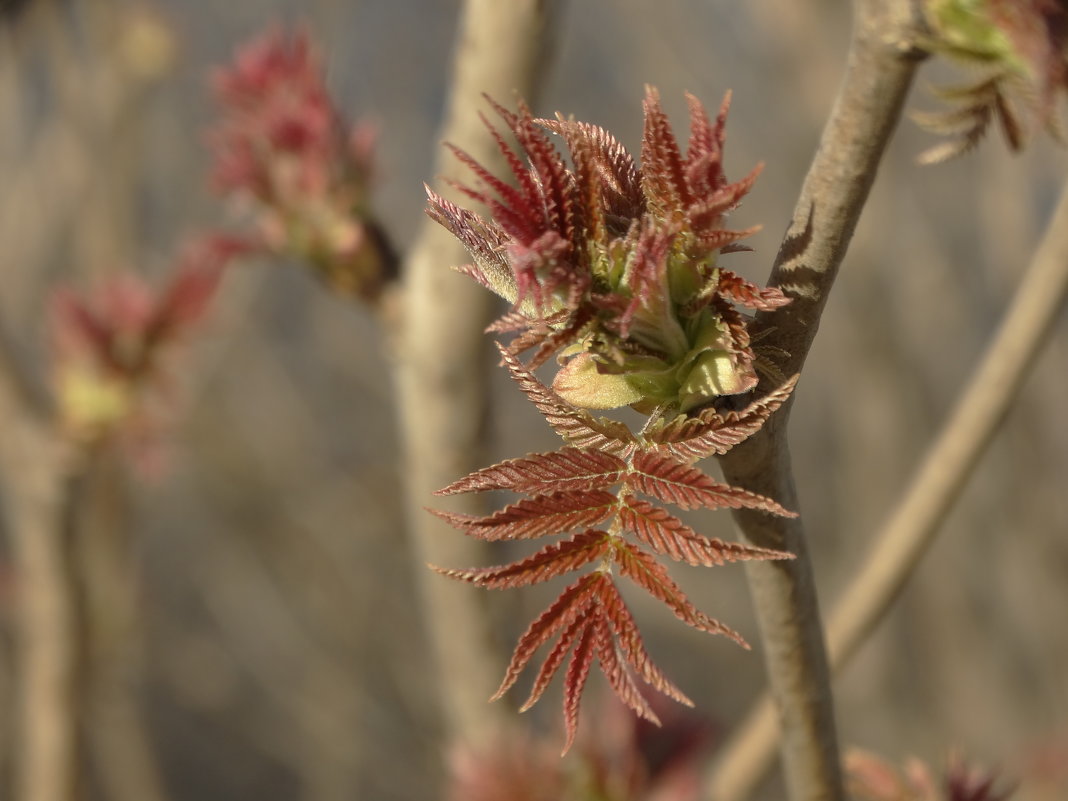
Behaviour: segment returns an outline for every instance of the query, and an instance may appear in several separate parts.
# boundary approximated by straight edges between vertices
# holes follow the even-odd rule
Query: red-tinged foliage
[[[616,696],[639,716],[659,726],[660,721],[649,702],[642,694],[629,669],[621,658],[625,658],[614,638],[610,627],[604,619],[599,619],[596,625],[597,637],[597,656],[602,673]]]
[[[782,517],[795,517],[796,513],[790,512],[771,499],[752,492],[715,481],[696,467],[682,463],[660,452],[637,452],[631,463],[633,471],[625,478],[628,487],[685,509],[706,508],[710,509],[727,508],[737,509],[742,508],[759,509]]]
[[[694,417],[679,416],[661,425],[654,425],[646,435],[648,441],[685,462],[695,462],[712,455],[722,455],[760,429],[769,416],[782,405],[792,392],[797,380],[794,375],[781,386],[756,400],[741,411],[721,413],[710,407]]]
[[[64,287],[55,289],[50,300],[49,331],[54,354],[52,378],[59,421],[67,435],[83,443],[117,442],[144,475],[152,475],[161,469],[160,427],[173,409],[174,397],[170,354],[201,322],[217,292],[225,265],[247,245],[242,241],[209,234],[192,240],[181,251],[162,287],[157,290],[137,274],[119,273],[86,292]]]
[[[104,376],[135,382],[151,374],[157,366],[161,351],[185,335],[200,322],[217,290],[224,267],[231,258],[242,250],[242,242],[221,237],[209,236],[190,241],[183,249],[168,280],[160,290],[155,290],[140,277],[131,273],[118,274],[87,293],[61,287],[54,292],[51,302],[51,334],[59,365],[77,363],[86,369]]]
[[[916,113],[912,116],[921,127],[947,139],[923,152],[917,160],[926,164],[938,163],[967,153],[977,146],[996,119],[1011,151],[1022,150],[1028,134],[1020,107],[1057,139],[1063,141],[1063,130],[1056,114],[1056,97],[1068,88],[1068,7],[1060,0],[991,0],[981,3],[939,1],[926,3],[930,35],[925,46],[971,66],[980,76],[965,85],[934,88],[934,93],[948,105],[944,110]]]
[[[662,694],[686,706],[693,706],[693,702],[672,682],[663,673],[653,662],[646,651],[636,623],[614,583],[607,577],[594,587],[600,607],[603,612],[602,619],[609,632],[613,635],[619,650],[624,656],[627,663],[641,679]]]
[[[701,758],[713,731],[708,721],[687,710],[664,704],[648,704],[645,713],[635,718],[624,704],[616,703],[610,696],[603,696],[582,713],[588,723],[576,739],[574,759],[564,764],[545,744],[518,733],[494,739],[493,743],[477,752],[464,748],[453,753],[449,801],[590,801],[597,798],[618,801],[697,801],[700,797]]]
[[[517,382],[566,442],[593,442],[592,447],[565,446],[557,451],[533,454],[480,469],[440,491],[440,495],[506,489],[529,496],[485,517],[437,511],[433,513],[472,536],[487,540],[526,539],[586,530],[508,564],[489,568],[435,569],[447,576],[489,588],[521,587],[546,581],[592,565],[592,571],[568,587],[520,638],[496,699],[510,688],[541,647],[554,640],[535,677],[525,709],[538,701],[571,654],[564,678],[564,715],[568,747],[575,737],[580,696],[595,659],[615,692],[635,713],[655,719],[634,678],[683,704],[691,702],[653,663],[642,644],[641,635],[612,578],[613,568],[667,606],[679,619],[702,631],[724,635],[745,646],[740,634],[695,608],[655,555],[706,567],[744,560],[793,558],[791,554],[703,537],[661,507],[633,495],[636,491],[685,508],[749,508],[788,517],[793,514],[771,499],[717,482],[690,463],[690,457],[672,454],[671,445],[687,454],[741,440],[757,429],[788,395],[793,381],[740,412],[725,414],[710,411],[636,435],[621,423],[597,418],[564,402],[502,348],[502,356]],[[590,528],[611,519],[603,529]]]
[[[637,440],[625,424],[593,415],[568,403],[543,384],[511,354],[498,343],[504,364],[523,392],[545,418],[553,429],[572,446],[622,456],[631,452]]]
[[[590,490],[542,494],[510,505],[488,516],[479,516],[432,510],[434,514],[471,536],[489,541],[527,539],[567,532],[577,528],[595,525],[611,516],[616,500],[615,495],[601,490]]]
[[[700,611],[691,603],[682,590],[671,578],[666,569],[651,554],[628,542],[618,542],[612,556],[622,575],[629,578],[655,598],[668,606],[678,619],[699,630],[712,634],[723,634],[748,650],[748,645],[740,634],[724,624]]]
[[[516,732],[510,732],[508,736],[495,738],[476,751],[467,743],[455,744],[449,756],[450,779],[445,801],[580,801],[580,797],[568,796],[569,779],[562,767],[558,748]]]
[[[1000,781],[997,774],[989,770],[966,763],[958,753],[951,754],[940,780],[926,763],[914,758],[907,760],[903,768],[898,768],[877,755],[858,749],[853,749],[846,754],[845,761],[851,791],[859,801],[1006,801],[1015,792],[1015,786]]]
[[[747,508],[782,516],[794,516],[773,499],[718,482],[693,465],[699,458],[723,453],[757,431],[790,395],[796,378],[737,412],[721,412],[707,405],[718,396],[743,394],[757,385],[756,357],[742,310],[773,311],[789,302],[780,290],[760,288],[718,265],[717,259],[755,229],[731,230],[724,222],[751,187],[761,167],[733,184],[726,179],[722,160],[729,96],[712,122],[698,100],[690,95],[690,139],[684,153],[654,90],[647,88],[640,168],[613,135],[596,126],[565,118],[537,121],[522,103],[516,113],[493,105],[518,148],[487,123],[511,174],[507,180],[492,174],[461,150],[452,151],[474,176],[474,185],[456,187],[490,212],[485,218],[429,191],[429,214],[462,241],[475,262],[459,269],[514,304],[489,330],[517,334],[509,345],[498,345],[504,367],[566,445],[557,451],[531,454],[477,470],[437,494],[505,490],[528,496],[488,516],[434,513],[468,534],[485,540],[522,539],[582,532],[509,564],[486,568],[438,570],[448,576],[490,588],[521,587],[585,569],[586,575],[569,585],[520,637],[495,699],[511,687],[542,646],[548,646],[524,710],[539,699],[562,668],[566,749],[575,739],[581,695],[595,660],[615,693],[639,716],[657,719],[637,680],[683,704],[691,702],[652,662],[612,574],[630,579],[694,628],[745,643],[739,634],[696,608],[656,558],[662,556],[704,567],[751,559],[784,559],[793,555],[703,537],[640,494],[687,509]],[[617,420],[594,416],[587,409],[624,407],[652,417],[638,434]],[[531,372],[558,351],[561,366],[550,389]],[[553,146],[550,133],[564,139],[570,163]],[[518,356],[533,352],[527,365]]]
[[[592,604],[596,586],[602,579],[602,573],[595,572],[584,576],[564,590],[551,606],[532,622],[524,634],[520,637],[502,683],[490,700],[497,700],[517,681],[522,671],[530,661],[537,650],[558,632],[567,629],[578,617],[586,612]]]
[[[564,716],[567,735],[562,755],[569,750],[574,741],[578,723],[580,700],[588,678],[592,662],[596,654],[595,647],[595,630],[587,625],[579,638],[566,674],[564,684]]]
[[[232,64],[215,72],[212,82],[220,105],[227,115],[211,135],[216,157],[212,182],[221,192],[247,192],[265,205],[291,201],[290,196],[325,192],[334,181],[346,149],[345,126],[326,89],[320,60],[306,31],[287,32],[278,26],[240,48]]]
[[[760,287],[727,270],[720,270],[716,290],[719,295],[740,306],[759,311],[770,311],[788,304],[790,300],[777,291]]]
[[[566,447],[554,452],[534,454],[521,458],[509,460],[481,469],[435,493],[441,495],[490,490],[507,490],[532,494],[553,491],[573,491],[608,487],[618,482],[627,466],[624,460],[609,453],[594,450]]]
[[[492,589],[531,585],[563,575],[586,565],[607,553],[610,545],[610,536],[607,532],[591,529],[558,543],[551,544],[534,554],[518,561],[498,567],[464,570],[433,568],[441,574]]]
[[[625,496],[619,512],[620,523],[624,530],[633,534],[656,553],[669,556],[677,561],[684,561],[695,566],[717,566],[730,562],[758,559],[783,559],[792,557],[783,552],[719,540],[701,535],[665,510],[647,501],[630,496]]]
[[[289,31],[276,26],[240,49],[231,65],[216,71],[212,80],[222,117],[208,135],[214,158],[212,184],[215,190],[252,210],[263,250],[303,259],[334,290],[374,301],[396,269],[396,256],[369,209],[375,131],[367,124],[349,125],[329,95],[321,59],[306,30]]]
[[[522,103],[516,113],[493,105],[518,148],[487,123],[509,170],[508,180],[492,174],[461,150],[452,151],[474,176],[473,186],[456,186],[462,193],[488,210],[488,217],[461,208],[428,190],[428,214],[452,232],[465,246],[475,262],[459,269],[513,303],[513,309],[492,329],[521,331],[507,349],[513,357],[532,350],[531,368],[559,353],[565,369],[579,354],[597,370],[556,386],[571,404],[593,409],[631,405],[643,412],[659,404],[685,411],[718,395],[744,393],[757,382],[745,326],[729,325],[724,316],[737,305],[750,309],[774,309],[789,301],[779,289],[756,287],[717,265],[719,253],[743,249],[737,242],[758,229],[728,229],[725,217],[739,205],[761,169],[732,184],[725,176],[722,160],[728,100],[713,124],[699,101],[689,95],[691,136],[685,154],[653,88],[647,88],[640,168],[615,138],[597,126],[558,116],[555,120],[535,119]],[[562,137],[571,164],[555,147],[548,133]],[[712,358],[719,358],[713,381],[708,378]],[[598,381],[596,373],[626,377]]]
[[[561,666],[577,640],[591,630],[591,621],[595,615],[592,607],[587,609],[568,626],[561,634],[557,641],[545,657],[533,682],[529,696],[519,710],[521,712],[527,711],[540,699]]]

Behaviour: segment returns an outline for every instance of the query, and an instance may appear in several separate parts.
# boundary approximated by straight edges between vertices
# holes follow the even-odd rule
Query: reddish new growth
[[[224,117],[210,134],[215,156],[212,183],[219,192],[234,196],[253,208],[263,246],[272,251],[306,259],[333,288],[373,300],[395,265],[381,231],[372,223],[368,199],[375,132],[367,125],[349,126],[328,95],[320,60],[304,30],[289,34],[277,27],[241,49],[231,67],[217,71],[212,82]]]
[[[758,430],[790,394],[795,378],[738,412],[721,413],[707,402],[721,395],[743,393],[756,385],[755,360],[741,307],[770,310],[789,302],[778,290],[757,287],[717,265],[717,258],[750,232],[726,229],[723,219],[749,189],[757,170],[738,183],[727,182],[721,165],[727,102],[713,125],[696,99],[690,96],[691,132],[688,152],[683,156],[655,92],[649,89],[640,169],[613,137],[598,127],[566,119],[535,120],[524,106],[515,114],[496,108],[518,142],[527,164],[493,131],[518,186],[508,185],[456,150],[485,186],[462,191],[490,208],[491,221],[431,193],[430,214],[465,243],[476,262],[463,270],[515,304],[491,330],[522,332],[501,354],[509,373],[567,445],[560,450],[511,460],[472,473],[439,494],[506,489],[528,496],[489,516],[435,513],[470,536],[492,541],[564,536],[530,556],[499,567],[439,572],[488,588],[522,587],[585,569],[522,635],[495,699],[511,688],[540,647],[551,643],[524,709],[536,702],[565,662],[564,709],[568,748],[575,736],[580,698],[595,660],[618,696],[641,717],[657,720],[637,680],[684,704],[691,701],[653,664],[617,586],[617,576],[626,578],[666,605],[678,619],[696,628],[744,643],[739,634],[694,607],[657,557],[708,567],[738,560],[791,558],[789,554],[703,537],[659,504],[671,504],[686,509],[750,508],[785,517],[793,514],[771,499],[717,482],[693,465],[702,458],[723,453]],[[583,408],[609,408],[628,405],[651,416],[637,435],[620,422],[593,416]],[[530,370],[558,351],[565,365],[549,389]],[[574,166],[571,170],[545,132],[562,135]],[[517,357],[535,348],[529,367]]]
[[[94,292],[83,294],[62,287],[52,297],[51,330],[56,356],[55,377],[59,410],[65,428],[80,439],[95,441],[132,421],[137,423],[146,392],[164,385],[163,358],[167,350],[199,322],[215,294],[225,263],[240,252],[243,245],[223,238],[211,237],[191,242],[183,252],[170,280],[158,292],[134,274],[120,274],[97,288]]]
[[[875,754],[855,749],[846,754],[846,767],[849,774],[851,793],[860,801],[1006,801],[1013,795],[1015,787],[999,781],[997,774],[986,769],[966,763],[958,753],[950,754],[942,779],[938,780],[927,764],[915,758],[909,759],[900,770]]]
[[[535,704],[574,647],[565,680],[564,710],[568,750],[576,732],[579,702],[592,664],[596,659],[614,692],[639,715],[655,722],[657,717],[639,690],[634,677],[683,704],[692,702],[653,663],[616,584],[615,574],[625,577],[666,605],[678,619],[702,631],[725,635],[748,648],[740,634],[695,608],[656,557],[664,556],[693,565],[714,566],[737,560],[791,558],[790,554],[704,537],[647,497],[685,509],[752,508],[783,516],[793,516],[771,499],[714,481],[691,463],[703,457],[724,452],[756,431],[792,390],[792,381],[740,412],[721,414],[710,407],[696,416],[660,421],[638,436],[621,423],[594,416],[571,405],[539,381],[502,347],[502,357],[521,389],[569,445],[558,451],[528,455],[477,471],[437,493],[444,495],[474,491],[509,490],[529,496],[484,518],[436,510],[436,514],[468,535],[491,541],[539,538],[576,532],[526,558],[498,567],[464,570],[437,569],[446,575],[492,589],[532,585],[590,566],[531,625],[519,641],[502,684],[493,698],[499,698],[515,683],[540,646],[557,639],[543,663],[523,710]]]
[[[446,798],[452,801],[587,801],[598,798],[619,801],[696,801],[700,798],[701,763],[711,739],[712,728],[705,720],[662,699],[651,699],[664,721],[660,728],[630,714],[629,710],[608,696],[594,706],[591,723],[576,742],[576,760],[569,765],[561,762],[545,742],[514,732],[477,751],[461,743],[450,758],[452,775]]]
[[[965,85],[934,89],[951,108],[933,112],[915,112],[912,116],[923,128],[949,138],[920,155],[921,163],[936,163],[967,153],[981,141],[993,121],[997,121],[1011,150],[1018,151],[1024,146],[1026,131],[1017,104],[1030,108],[1035,120],[1059,139],[1064,137],[1054,111],[1057,95],[1068,88],[1068,8],[1062,0],[925,0],[927,19],[932,36],[926,47],[973,66],[981,77]]]
[[[757,229],[731,230],[725,216],[739,204],[760,171],[760,166],[739,182],[727,182],[722,163],[728,96],[713,124],[698,100],[690,95],[690,146],[683,155],[654,89],[647,90],[641,168],[610,133],[596,126],[567,119],[535,120],[524,105],[517,115],[494,106],[512,133],[527,163],[491,128],[518,184],[515,188],[487,172],[462,151],[453,149],[482,182],[478,188],[459,188],[491,211],[488,220],[431,192],[429,213],[463,242],[476,262],[461,269],[514,304],[513,310],[491,327],[494,332],[521,331],[508,350],[515,355],[536,348],[530,366],[537,366],[559,351],[566,363],[554,386],[566,399],[589,409],[630,405],[647,412],[660,405],[685,412],[720,395],[746,392],[756,385],[754,357],[744,319],[735,306],[768,311],[789,302],[779,290],[759,288],[717,264],[719,254],[748,249],[736,243]],[[570,170],[546,132],[562,136],[574,167]]]

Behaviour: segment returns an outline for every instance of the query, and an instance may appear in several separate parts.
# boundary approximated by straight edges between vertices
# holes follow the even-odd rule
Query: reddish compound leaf
[[[503,566],[462,570],[433,567],[438,573],[484,587],[494,589],[523,586],[543,582],[575,570],[593,561],[608,552],[609,547],[608,534],[602,531],[590,529],[561,542],[551,544],[531,556]]]
[[[596,525],[610,516],[618,500],[612,493],[601,490],[550,493],[519,501],[487,516],[470,515],[437,510],[429,511],[469,535],[488,541],[527,539],[567,532],[576,528]]]
[[[593,450],[566,447],[554,452],[534,454],[510,460],[478,470],[434,494],[449,495],[473,491],[504,490],[534,494],[549,491],[570,491],[607,488],[618,482],[627,465],[623,460],[611,454]]]
[[[685,595],[681,589],[671,578],[664,567],[649,554],[637,547],[625,542],[617,542],[614,553],[615,561],[619,565],[621,574],[629,578],[671,609],[677,618],[697,629],[714,634],[721,634],[728,637],[747,649],[748,645],[739,633],[717,620],[698,610]]]
[[[654,428],[644,436],[651,443],[670,453],[681,461],[691,463],[715,454],[723,454],[759,430],[765,422],[788,398],[799,378],[796,374],[775,390],[754,402],[741,411],[722,414],[711,408],[692,418],[680,416],[662,426]]]
[[[794,558],[791,553],[723,541],[718,539],[702,536],[663,509],[645,500],[627,495],[620,510],[619,517],[622,527],[634,534],[657,553],[667,555],[678,561],[684,561],[693,566],[717,566],[730,562],[750,560],[786,559]]]
[[[584,576],[564,590],[558,598],[537,618],[533,621],[524,634],[520,637],[501,685],[490,700],[497,700],[515,684],[524,669],[540,646],[547,642],[558,632],[566,629],[592,606],[594,602],[593,594],[601,574],[594,573]]]
[[[503,346],[498,343],[502,358],[512,377],[554,430],[572,446],[605,452],[624,457],[635,447],[635,437],[624,423],[602,418],[597,418],[565,401],[550,389],[546,387]]]
[[[678,462],[670,456],[648,451],[643,451],[634,455],[632,466],[634,471],[626,476],[626,485],[636,490],[655,497],[662,501],[675,504],[685,509],[707,508],[758,509],[783,517],[797,517],[796,513],[787,510],[771,499],[752,492],[715,481],[696,467]]]

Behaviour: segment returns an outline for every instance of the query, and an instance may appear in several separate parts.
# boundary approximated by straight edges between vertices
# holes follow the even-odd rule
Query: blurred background
[[[231,270],[210,318],[174,370],[181,411],[169,425],[165,470],[124,484],[118,503],[140,576],[134,591],[141,619],[113,662],[137,667],[145,728],[123,722],[123,703],[102,692],[98,726],[116,733],[110,770],[132,778],[96,777],[97,796],[110,801],[205,800],[410,801],[440,797],[439,739],[413,580],[416,569],[403,530],[394,390],[384,337],[373,315],[333,295],[305,271],[262,261]],[[205,131],[214,117],[207,76],[244,42],[274,22],[306,24],[325,56],[331,90],[341,109],[380,127],[375,209],[402,251],[424,219],[422,182],[432,177],[458,7],[456,0],[198,2],[194,0],[7,0],[0,17],[0,322],[20,357],[47,375],[46,301],[56,282],[90,283],[124,269],[161,276],[186,233],[231,214],[207,189]],[[1015,158],[994,134],[969,158],[921,169],[913,159],[935,141],[903,120],[867,206],[798,391],[792,430],[793,455],[825,610],[848,580],[988,341],[1040,235],[1068,166],[1066,154],[1041,135]],[[1068,746],[1068,330],[1062,317],[1024,391],[927,559],[887,621],[836,682],[841,740],[897,759],[913,753],[936,762],[952,745],[1011,772]],[[715,108],[726,89],[734,92],[727,146],[727,175],[740,178],[759,160],[767,167],[733,221],[766,226],[729,267],[764,282],[843,69],[849,22],[847,2],[779,0],[577,0],[564,4],[538,112],[561,111],[606,127],[637,149],[643,84],[655,84],[682,132],[687,89]],[[727,730],[764,686],[760,656],[695,632],[634,596],[650,652],[720,731]],[[502,373],[497,377],[491,450],[497,459],[555,447],[554,436]],[[736,567],[675,570],[698,606],[756,639],[743,573]],[[0,710],[14,707],[11,612],[15,586],[5,531],[0,553]],[[501,637],[507,644],[545,604],[551,588],[502,595]],[[922,71],[910,107],[935,108],[926,87],[961,75],[934,63]],[[11,780],[14,731],[0,711],[0,798]],[[528,715],[530,724],[560,737],[559,709],[553,700]],[[734,538],[725,512],[696,521],[708,535]],[[1021,799],[1064,798],[1034,784]],[[142,751],[158,764],[134,764]]]

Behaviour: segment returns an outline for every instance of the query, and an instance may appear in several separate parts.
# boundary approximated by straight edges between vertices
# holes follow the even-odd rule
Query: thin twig
[[[859,0],[855,4],[854,30],[844,79],[768,282],[789,293],[794,302],[777,312],[758,316],[755,329],[773,328],[762,343],[787,354],[781,367],[786,375],[800,372],[811,346],[826,301],[874,179],[880,159],[898,119],[920,55],[913,45],[920,21],[909,1]],[[789,798],[799,801],[836,801],[843,797],[827,662],[812,571],[802,520],[778,518],[752,512],[739,512],[734,515],[746,539],[759,546],[789,550],[797,556],[796,560],[748,564],[747,570],[761,632],[770,684],[784,732],[782,753]],[[797,505],[786,434],[789,406],[777,413],[760,432],[722,458],[724,474],[731,483],[765,494],[794,509]],[[709,794],[718,801],[736,801],[748,793],[727,761],[710,777]]]
[[[0,418],[6,422],[0,450],[0,484],[3,488],[5,521],[17,577],[16,636],[16,669],[19,686],[16,730],[19,753],[15,765],[15,797],[23,801],[68,801],[75,797],[83,744],[81,739],[79,693],[83,661],[77,634],[77,602],[69,550],[64,537],[68,495],[67,454],[41,411],[28,405],[29,396],[19,387],[5,364],[0,364]]]
[[[405,263],[405,292],[398,369],[406,452],[407,517],[418,557],[418,580],[424,603],[425,621],[438,665],[446,735],[450,740],[485,745],[504,722],[503,710],[486,703],[503,674],[504,658],[495,640],[480,596],[468,587],[452,583],[424,568],[425,562],[464,567],[486,561],[481,547],[473,539],[457,536],[449,526],[424,511],[434,492],[478,466],[486,411],[486,340],[482,332],[491,314],[492,295],[448,268],[469,261],[465,251],[447,231],[427,220]],[[486,107],[482,92],[509,103],[516,92],[530,98],[543,71],[538,61],[544,48],[549,4],[544,0],[466,0],[461,21],[443,138],[463,148],[492,171],[501,158],[478,116]],[[455,160],[445,159],[437,170],[446,177],[461,178]],[[451,508],[463,509],[463,499]]]
[[[1027,272],[993,340],[934,443],[928,451],[890,519],[882,526],[866,559],[829,616],[827,637],[830,666],[835,673],[844,667],[888,611],[938,533],[941,524],[1018,395],[1068,294],[1068,183]],[[751,786],[769,769],[780,734],[772,700],[766,693],[758,699],[725,748],[722,775],[724,785]]]

